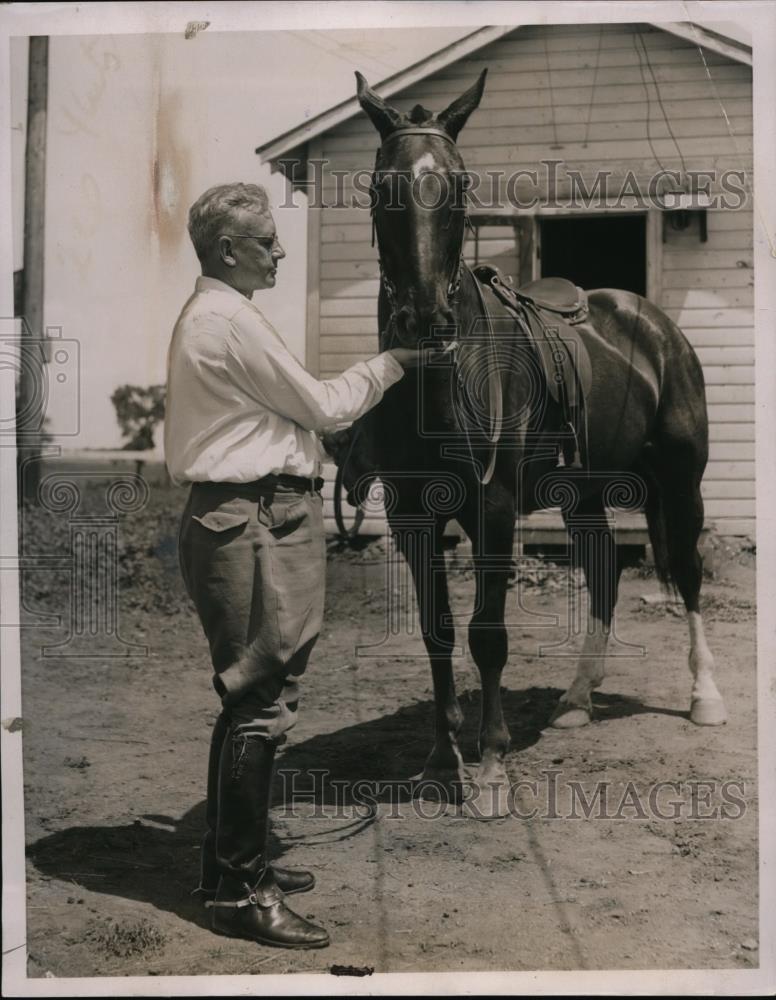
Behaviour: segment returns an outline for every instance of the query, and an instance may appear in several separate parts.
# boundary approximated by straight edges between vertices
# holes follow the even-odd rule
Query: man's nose
[[[277,260],[283,259],[286,255],[285,251],[281,244],[278,241],[273,249],[272,254],[273,258]]]

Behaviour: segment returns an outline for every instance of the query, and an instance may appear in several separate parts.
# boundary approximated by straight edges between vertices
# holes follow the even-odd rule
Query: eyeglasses
[[[247,234],[221,234],[233,238],[244,238],[256,240],[263,249],[269,253],[274,249],[280,245],[277,235],[264,237]]]

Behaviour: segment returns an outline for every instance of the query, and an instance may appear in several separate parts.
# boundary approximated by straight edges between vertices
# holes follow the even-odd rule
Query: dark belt
[[[309,492],[321,492],[325,480],[319,477],[304,477],[284,474],[272,474],[253,481],[242,483],[237,483],[225,481],[200,481],[192,483],[192,488],[198,491],[203,491],[221,493],[225,492],[231,495],[254,497],[259,494],[271,494],[279,487],[290,489],[300,493]]]
[[[261,489],[273,489],[278,485],[290,488],[300,492],[320,492],[324,484],[324,480],[320,477],[304,477],[282,473],[268,475],[250,484]]]

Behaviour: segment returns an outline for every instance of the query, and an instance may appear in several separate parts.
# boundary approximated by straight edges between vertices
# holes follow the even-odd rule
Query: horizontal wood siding
[[[754,535],[755,489],[754,438],[754,334],[752,246],[754,222],[750,205],[737,211],[708,211],[707,218],[708,243],[700,243],[697,217],[684,232],[667,227],[663,253],[663,279],[660,305],[679,324],[697,352],[704,367],[710,422],[710,459],[702,485],[707,521],[713,522],[721,533]]]
[[[483,101],[458,141],[467,168],[485,177],[485,171],[537,171],[542,160],[564,161],[556,192],[558,199],[567,198],[571,190],[565,171],[576,169],[589,191],[600,168],[609,171],[610,197],[630,171],[644,189],[659,167],[677,170],[681,165],[677,143],[687,170],[744,170],[750,187],[752,162],[752,69],[705,49],[710,81],[697,46],[647,25],[527,26],[411,86],[391,101],[405,111],[417,102],[437,111],[460,95],[487,65],[489,72]],[[662,252],[659,303],[683,330],[704,365],[709,405],[711,452],[703,487],[708,519],[722,530],[754,533],[754,367],[752,216],[750,203],[741,209],[708,211],[708,242],[700,243],[697,217],[684,233],[667,226]],[[324,207],[321,211],[319,365],[320,377],[330,377],[377,351],[376,303],[379,273],[365,194],[379,137],[365,115],[360,114],[321,137]],[[491,259],[509,274],[517,271],[516,249],[510,228],[487,225],[480,228],[479,261]],[[541,169],[535,184],[523,178],[512,186],[512,194],[547,196]],[[468,235],[464,256],[473,263],[473,241]],[[507,187],[500,181],[502,204]],[[492,190],[482,187],[483,200]],[[723,192],[717,182],[711,192]]]

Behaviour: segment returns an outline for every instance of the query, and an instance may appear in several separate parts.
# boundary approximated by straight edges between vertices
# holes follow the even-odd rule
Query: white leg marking
[[[602,683],[605,676],[605,660],[610,631],[604,627],[601,621],[589,616],[588,625],[574,680],[569,688],[563,696],[551,719],[551,724],[556,728],[574,728],[589,722],[592,714],[591,691]]]
[[[609,632],[600,621],[591,617],[589,621],[589,627],[593,629],[586,634],[577,667],[575,678],[569,690],[582,693],[588,700],[592,690],[601,684],[605,676],[605,657],[609,639]]]
[[[689,667],[693,677],[691,709],[691,720],[700,725],[718,725],[724,723],[727,717],[724,703],[713,679],[714,660],[706,640],[701,615],[697,612],[688,612],[688,622],[690,637]]]

